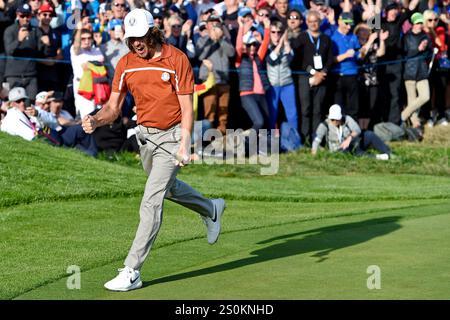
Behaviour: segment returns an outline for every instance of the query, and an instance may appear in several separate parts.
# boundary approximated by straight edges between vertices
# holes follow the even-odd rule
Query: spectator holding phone
[[[10,58],[6,60],[5,73],[5,77],[11,88],[19,86],[25,88],[28,97],[33,101],[38,91],[37,70],[36,61],[32,58],[41,58],[48,54],[49,46],[48,36],[44,36],[40,30],[30,25],[31,13],[31,7],[27,4],[23,4],[16,9],[16,22],[5,30],[4,39],[5,52],[7,56],[19,57],[19,59]]]
[[[230,64],[229,59],[235,55],[235,49],[231,43],[229,34],[223,25],[221,17],[211,15],[208,19],[206,26],[208,33],[207,35],[198,39],[196,49],[200,61],[207,59],[211,61],[214,67],[214,75],[217,83],[208,92],[203,95],[204,111],[204,117],[212,123],[218,122],[217,127],[223,134],[225,134],[228,122],[228,106],[230,94],[229,75]],[[199,75],[200,80],[206,81],[208,77],[208,70],[205,65],[201,65]]]

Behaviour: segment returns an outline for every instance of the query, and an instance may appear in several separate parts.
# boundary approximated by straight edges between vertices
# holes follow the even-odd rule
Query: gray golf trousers
[[[163,130],[139,126],[137,132],[137,138],[140,149],[141,160],[144,168],[148,176],[140,208],[140,220],[136,235],[130,250],[124,264],[136,270],[140,270],[156,238],[161,225],[163,213],[163,202],[165,198],[184,206],[196,212],[205,217],[213,217],[214,213],[213,203],[187,184],[175,178],[176,177],[179,167],[175,165],[175,158],[162,149],[163,148],[174,155],[178,150],[181,138],[181,127],[179,124],[167,130]],[[151,140],[162,147],[157,147],[148,140]]]

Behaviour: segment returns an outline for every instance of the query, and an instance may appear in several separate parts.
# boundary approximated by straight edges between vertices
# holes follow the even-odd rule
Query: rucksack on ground
[[[406,134],[405,130],[401,127],[393,123],[389,122],[381,122],[383,123],[379,123],[374,126],[374,133],[379,137],[385,142],[394,141],[396,141],[404,139]]]

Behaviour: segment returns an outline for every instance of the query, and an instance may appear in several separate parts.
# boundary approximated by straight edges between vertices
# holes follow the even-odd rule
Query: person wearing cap
[[[360,51],[361,46],[356,36],[350,31],[354,23],[352,12],[342,12],[339,17],[338,22],[338,28],[332,36],[333,53],[336,62],[335,67],[331,70],[334,80],[334,101],[343,106],[347,114],[357,120],[359,110],[358,68],[357,60],[360,59]]]
[[[215,86],[202,96],[204,108],[204,117],[225,135],[228,124],[228,108],[230,96],[230,59],[235,55],[235,49],[232,44],[229,34],[222,22],[222,20],[219,16],[211,15],[208,19],[206,26],[208,32],[207,36],[202,37],[197,40],[196,49],[197,57],[200,62],[206,59],[211,61],[213,65],[213,70],[216,81]],[[209,72],[205,65],[201,64],[199,71],[199,79],[203,82],[207,80]]]
[[[175,178],[179,169],[189,162],[193,112],[192,96],[194,87],[193,71],[188,59],[179,49],[164,43],[163,34],[154,24],[153,18],[148,10],[134,9],[124,18],[125,32],[124,37],[130,50],[118,63],[112,86],[112,92],[108,103],[94,115],[89,115],[84,118],[82,124],[86,133],[93,133],[96,128],[113,122],[119,115],[127,92],[130,91],[135,99],[138,128],[137,135],[142,163],[148,177],[140,209],[140,221],[135,238],[124,264],[118,276],[105,284],[106,289],[116,291],[127,291],[141,287],[140,270],[147,257],[160,229],[162,218],[164,197],[199,213],[207,226],[208,243],[213,244],[218,240],[221,227],[221,218],[226,205],[223,199],[208,199],[188,185]]]
[[[401,113],[401,118],[402,124],[410,120],[413,127],[417,129],[421,127],[421,122],[418,116],[419,109],[430,99],[430,94],[428,78],[429,74],[429,69],[427,59],[432,53],[432,47],[431,42],[428,36],[423,30],[424,19],[421,13],[416,12],[411,17],[412,29],[406,33],[403,40],[405,56],[406,61],[404,67],[403,77],[407,94],[407,106]]]
[[[401,94],[402,76],[402,64],[401,60],[403,55],[402,42],[402,26],[411,16],[418,4],[420,0],[411,0],[407,7],[401,9],[398,3],[394,2],[388,3],[384,10],[385,16],[381,21],[381,29],[390,33],[385,42],[386,48],[386,52],[384,56],[380,58],[380,81],[381,85],[380,89],[383,91],[381,107],[383,105],[382,113],[383,121],[396,124],[400,124],[401,103],[400,98]],[[383,64],[386,62],[393,62],[394,60],[396,63]]]
[[[32,58],[41,58],[43,54],[45,57],[49,52],[48,37],[44,36],[40,30],[30,25],[31,13],[31,6],[25,3],[17,8],[16,13],[16,22],[7,28],[4,33],[4,38],[5,54],[8,56],[18,57],[20,59],[9,58],[6,60],[5,73],[5,77],[11,88],[18,86],[25,88],[27,94],[32,101],[38,92],[37,71],[37,62]]]
[[[376,155],[376,158],[382,160],[388,160],[391,156],[391,150],[376,134],[371,131],[367,130],[362,133],[360,128],[354,119],[347,115],[343,115],[342,109],[339,104],[334,104],[329,109],[327,119],[320,124],[316,131],[316,136],[313,142],[311,152],[315,156],[323,139],[325,137],[327,146],[330,152],[348,152],[357,156],[368,155],[366,152],[370,147],[381,153]]]
[[[43,36],[42,38],[44,42],[48,47],[47,55],[42,57],[53,60],[63,60],[61,38],[58,32],[56,32],[50,25],[52,19],[55,15],[54,8],[48,3],[44,3],[39,7],[37,17],[39,21],[39,29]],[[55,61],[42,61],[37,64],[38,78],[38,91],[49,90],[57,90],[61,87],[57,67]]]
[[[32,117],[28,117],[25,113],[26,107],[26,100],[29,98],[24,87],[14,87],[9,91],[8,98],[10,106],[5,117],[2,121],[0,130],[9,134],[19,136],[26,140],[31,141],[36,137],[38,131],[37,122],[36,118]]]
[[[154,19],[155,27],[156,25],[159,29],[163,30],[164,27],[163,24],[164,13],[163,8],[155,7],[153,7],[150,11]]]

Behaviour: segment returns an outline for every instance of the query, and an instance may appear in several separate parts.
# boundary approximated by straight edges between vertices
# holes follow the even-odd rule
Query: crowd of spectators
[[[129,130],[135,126],[134,97],[127,95],[121,117],[113,124],[95,134],[93,142],[84,136],[79,124],[82,117],[101,108],[105,100],[98,97],[101,89],[109,88],[118,60],[130,50],[124,40],[123,18],[133,8],[143,8],[150,11],[168,43],[183,51],[188,57],[195,71],[196,83],[200,84],[209,81],[208,89],[195,97],[197,118],[226,134],[226,129],[276,129],[285,121],[298,130],[305,145],[313,146],[319,125],[322,136],[330,106],[336,104],[342,108],[344,123],[349,116],[361,131],[372,130],[377,123],[388,122],[404,128],[412,127],[422,134],[427,127],[446,125],[449,117],[447,91],[450,62],[447,58],[450,27],[450,0],[190,0],[0,0],[0,69],[2,130],[31,140],[47,127],[60,144],[77,147],[94,156],[98,150],[135,150],[137,145],[128,140],[132,135]],[[97,76],[93,91],[86,90],[85,74],[90,71]]]

